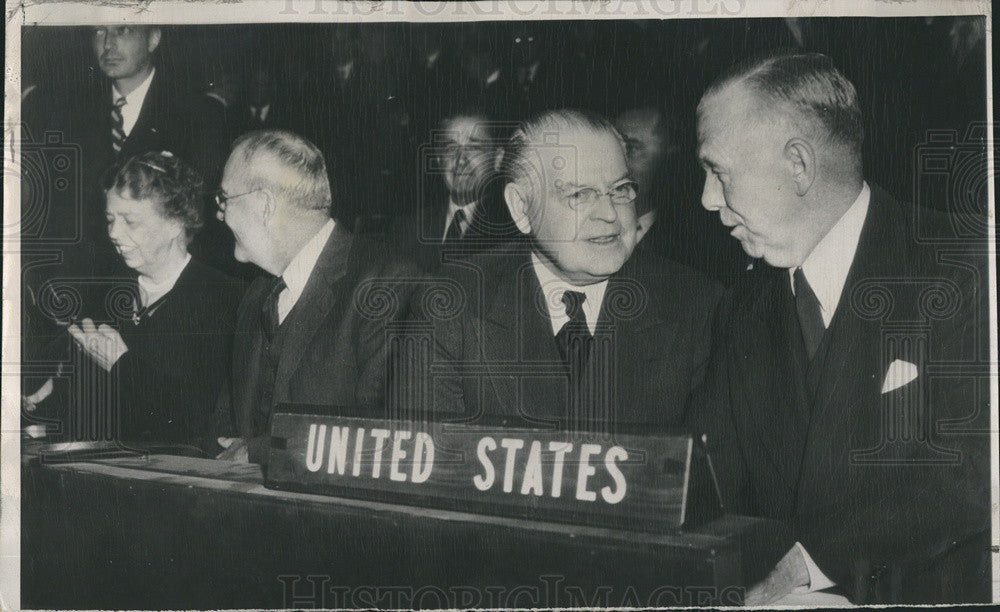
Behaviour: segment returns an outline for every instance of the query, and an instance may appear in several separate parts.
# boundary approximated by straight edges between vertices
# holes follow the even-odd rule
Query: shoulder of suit
[[[633,279],[645,286],[648,292],[660,299],[670,301],[683,300],[693,304],[716,303],[724,291],[721,284],[699,271],[678,262],[644,250],[637,250],[621,270],[619,276]]]

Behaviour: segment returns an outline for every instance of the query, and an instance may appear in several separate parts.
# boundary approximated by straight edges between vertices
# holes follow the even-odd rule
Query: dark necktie
[[[112,129],[111,135],[112,137],[112,146],[116,154],[119,153],[123,146],[126,136],[124,130],[122,108],[126,103],[126,98],[120,95],[115,101],[111,109]]]
[[[464,210],[458,209],[454,214],[445,236],[445,243],[452,243],[461,240],[462,236],[461,224],[465,221],[466,216]]]
[[[563,360],[573,371],[577,371],[583,367],[589,354],[589,343],[592,338],[590,332],[582,306],[587,296],[580,292],[566,290],[561,299],[566,308],[566,313],[569,319],[556,334],[556,342]]]
[[[824,335],[825,327],[822,317],[820,303],[808,282],[801,268],[796,268],[793,277],[796,309],[804,343],[810,360],[811,361]]]
[[[271,283],[268,295],[262,306],[262,327],[266,338],[269,342],[273,340],[279,326],[279,319],[277,309],[278,299],[282,291],[286,288],[286,284],[281,276],[277,276]]]

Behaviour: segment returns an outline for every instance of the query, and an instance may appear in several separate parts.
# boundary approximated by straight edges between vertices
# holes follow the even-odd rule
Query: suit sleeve
[[[725,512],[735,514],[750,514],[748,494],[748,466],[734,425],[730,396],[731,390],[729,378],[730,360],[726,323],[731,305],[731,298],[727,295],[719,304],[711,330],[711,348],[701,368],[702,380],[691,396],[686,413],[686,426],[698,435],[703,435]]]

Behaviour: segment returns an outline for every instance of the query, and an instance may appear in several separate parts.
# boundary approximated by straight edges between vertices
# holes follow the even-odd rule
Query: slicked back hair
[[[268,189],[278,194],[302,211],[325,210],[329,215],[332,203],[331,189],[325,161],[322,153],[315,145],[303,137],[286,130],[269,129],[252,131],[240,136],[234,143],[233,151],[241,154],[246,167],[246,178],[249,189]]]
[[[536,148],[566,146],[558,141],[558,134],[573,130],[588,129],[598,133],[603,132],[612,135],[621,143],[623,154],[625,150],[625,140],[611,122],[604,117],[590,111],[575,109],[556,109],[542,112],[533,116],[521,124],[513,133],[505,146],[500,165],[500,171],[506,182],[516,182],[527,179],[534,190],[538,170],[529,158],[530,152]],[[553,133],[557,138],[550,138]]]
[[[736,84],[745,86],[760,99],[759,110],[765,113],[793,113],[791,118],[803,129],[844,147],[857,157],[860,164],[863,135],[862,116],[855,87],[836,67],[831,59],[824,54],[793,51],[777,51],[764,56],[749,59],[734,66],[708,87],[701,102],[728,86]],[[699,104],[699,116],[703,110]]]

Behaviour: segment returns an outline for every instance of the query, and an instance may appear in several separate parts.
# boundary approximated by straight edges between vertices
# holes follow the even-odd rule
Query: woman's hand
[[[117,331],[106,324],[95,326],[91,318],[84,318],[79,326],[74,324],[69,327],[68,331],[80,346],[106,371],[110,371],[114,365],[129,349]]]

